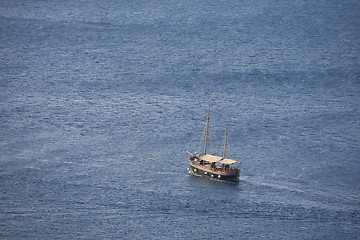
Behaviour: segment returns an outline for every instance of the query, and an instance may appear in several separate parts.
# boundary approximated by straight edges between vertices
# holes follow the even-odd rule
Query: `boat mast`
[[[228,125],[226,125],[225,137],[224,144],[224,149],[223,158],[225,159],[226,148],[227,142],[228,129]]]
[[[209,124],[209,119],[210,107],[209,105],[208,112],[206,123],[206,131],[205,140],[204,155],[206,155],[207,143],[208,136]]]

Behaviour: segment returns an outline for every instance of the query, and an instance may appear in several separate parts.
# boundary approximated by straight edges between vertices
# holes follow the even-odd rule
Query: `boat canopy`
[[[201,155],[200,159],[208,162],[212,162],[210,163],[221,161],[219,160],[223,159],[222,157],[208,154],[206,154],[202,156]]]
[[[230,159],[225,158],[225,159],[222,157],[214,155],[206,154],[202,156],[201,155],[200,159],[211,163],[217,162],[228,165],[235,163],[240,164],[240,162]]]
[[[240,164],[240,162],[230,159],[225,159],[227,158],[223,159],[220,161],[219,162],[223,164],[229,165],[235,163]]]

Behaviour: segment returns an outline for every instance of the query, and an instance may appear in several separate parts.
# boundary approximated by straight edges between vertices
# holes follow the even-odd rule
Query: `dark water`
[[[171,1],[43,1],[4,0],[0,4],[0,214],[0,239],[298,239],[360,239],[360,2],[355,0],[234,1]],[[211,108],[212,152],[220,154],[225,126],[229,124],[230,138],[229,157],[242,162],[241,180],[239,184],[229,184],[189,175],[186,171],[188,165],[185,149],[197,152],[209,104]]]

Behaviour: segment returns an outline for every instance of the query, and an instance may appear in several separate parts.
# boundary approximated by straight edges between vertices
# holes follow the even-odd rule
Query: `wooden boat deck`
[[[202,170],[203,171],[207,171],[207,172],[225,176],[230,175],[236,175],[236,173],[237,169],[233,168],[225,168],[221,166],[218,165],[212,166],[211,165],[206,163],[206,161],[204,164],[200,164],[200,161],[189,161],[190,165],[192,165],[192,166]]]

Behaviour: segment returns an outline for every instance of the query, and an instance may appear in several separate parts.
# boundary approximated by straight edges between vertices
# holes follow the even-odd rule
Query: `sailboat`
[[[222,180],[238,182],[240,174],[240,162],[230,159],[225,157],[227,143],[228,131],[228,127],[226,126],[224,145],[224,149],[223,156],[212,155],[207,153],[207,146],[209,130],[210,108],[209,106],[206,122],[205,133],[205,137],[204,154],[200,156],[197,153],[193,154],[186,150],[189,160],[190,168],[188,168],[189,173]]]

